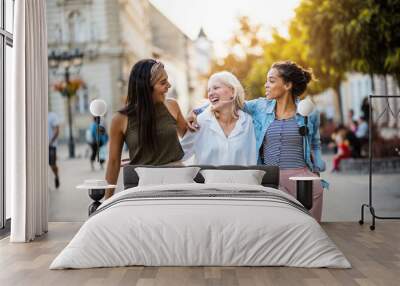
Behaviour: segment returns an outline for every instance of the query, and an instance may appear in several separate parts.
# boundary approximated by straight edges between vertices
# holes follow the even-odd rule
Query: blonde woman
[[[202,114],[198,116],[197,121],[201,127],[197,132],[188,132],[180,142],[185,154],[183,160],[186,160],[194,156],[195,164],[224,165],[254,165],[257,161],[255,134],[251,116],[241,110],[243,108],[245,97],[244,90],[238,79],[231,72],[223,71],[212,75],[209,79],[208,84],[208,98],[211,104]]]

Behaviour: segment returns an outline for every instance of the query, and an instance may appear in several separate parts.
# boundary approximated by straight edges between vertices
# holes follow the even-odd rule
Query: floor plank
[[[145,267],[141,266],[76,270],[66,270],[50,271],[48,267],[52,261],[71,239],[80,227],[82,223],[50,223],[49,233],[31,243],[9,243],[8,238],[0,240],[0,285],[4,286],[29,285],[97,285],[173,286],[187,285],[204,286],[224,285],[235,286],[294,285],[314,286],[319,285],[379,286],[383,285],[387,286],[398,285],[398,273],[400,273],[400,222],[396,221],[379,222],[375,231],[370,231],[367,225],[360,226],[356,223],[347,222],[343,223],[322,223],[323,227],[330,237],[343,252],[352,264],[353,269],[315,269],[280,267]]]

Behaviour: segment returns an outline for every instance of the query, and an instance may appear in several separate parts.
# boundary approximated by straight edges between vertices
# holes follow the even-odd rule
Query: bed
[[[291,196],[277,189],[279,182],[279,169],[275,167],[261,166],[242,167],[238,166],[197,166],[203,170],[247,170],[256,169],[265,171],[260,185],[231,183],[205,183],[201,172],[197,173],[193,183],[138,186],[139,178],[134,166],[126,166],[123,171],[125,189],[104,202],[99,208],[84,224],[72,240],[52,262],[50,269],[113,267],[134,265],[155,266],[273,266],[351,268],[350,263],[303,206]]]

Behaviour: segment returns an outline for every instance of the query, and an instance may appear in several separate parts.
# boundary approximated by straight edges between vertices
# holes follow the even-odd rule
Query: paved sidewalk
[[[88,145],[78,145],[76,149],[77,159],[68,159],[68,150],[66,145],[60,145],[58,153],[58,163],[60,171],[60,177],[61,185],[59,189],[54,189],[54,178],[49,168],[49,217],[50,221],[83,221],[87,219],[87,209],[91,201],[85,190],[79,190],[74,187],[80,184],[86,179],[103,179],[105,174],[105,170],[101,170],[97,164],[95,172],[91,170],[88,155],[90,154]],[[330,182],[330,190],[325,192],[324,196],[323,217],[323,221],[358,221],[360,217],[360,211],[361,203],[368,203],[368,175],[363,175],[336,173],[331,173],[327,171],[321,174],[323,178]],[[377,214],[382,215],[395,215],[400,216],[400,174],[382,175],[373,175],[374,197],[374,204]],[[332,155],[324,156],[327,162],[328,170],[332,168]],[[117,191],[122,190],[122,172],[120,172]],[[126,152],[123,157],[128,157]]]
[[[330,190],[324,193],[324,203],[322,220],[327,221],[358,221],[360,218],[362,203],[368,203],[368,186],[369,176],[366,174],[359,174],[331,173],[333,155],[323,156],[327,163],[327,171],[320,175],[330,183]],[[377,215],[384,216],[400,216],[400,174],[377,174],[372,176],[373,200],[373,204]],[[370,218],[369,210],[366,218]]]
[[[106,164],[104,164],[104,170],[100,169],[99,163],[95,162],[95,171],[92,171],[89,158],[90,154],[90,149],[89,145],[76,145],[76,159],[68,159],[68,149],[66,145],[61,145],[58,149],[58,158],[57,163],[59,168],[60,182],[60,188],[55,189],[54,182],[54,177],[49,167],[49,221],[83,221],[87,219],[88,213],[88,207],[92,202],[88,195],[88,191],[84,190],[76,189],[76,186],[83,183],[85,179],[105,179],[105,174]],[[118,191],[122,190],[122,171],[119,176],[117,192]],[[129,157],[125,153],[124,156]]]

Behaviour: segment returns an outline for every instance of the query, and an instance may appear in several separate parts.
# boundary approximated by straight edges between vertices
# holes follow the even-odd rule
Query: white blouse
[[[213,113],[208,109],[199,115],[197,119],[200,129],[196,132],[192,132],[188,131],[180,142],[185,154],[182,160],[184,161],[189,159],[194,155],[194,163],[202,165],[256,165],[256,141],[252,118],[249,114],[239,110],[239,118],[236,123],[234,128],[227,138]]]

